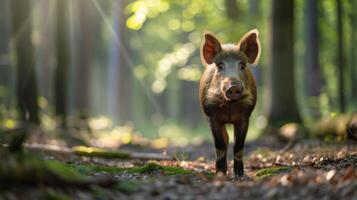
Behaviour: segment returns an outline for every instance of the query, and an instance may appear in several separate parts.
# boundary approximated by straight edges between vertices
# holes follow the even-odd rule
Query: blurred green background
[[[66,133],[83,137],[95,145],[112,146],[146,138],[157,138],[150,141],[159,147],[171,142],[184,145],[212,138],[198,101],[198,82],[204,67],[201,63],[199,50],[204,30],[215,33],[221,42],[238,42],[243,34],[254,28],[259,29],[262,46],[262,54],[259,64],[252,68],[258,84],[258,102],[250,124],[248,139],[255,139],[268,126],[280,126],[289,122],[303,123],[307,127],[313,126],[319,119],[357,111],[357,78],[356,49],[357,1],[351,0],[214,0],[210,1],[200,0],[59,0],[55,1],[41,0],[0,0],[0,120],[2,129],[13,129],[22,121],[29,121],[40,126],[48,135],[64,129]]]

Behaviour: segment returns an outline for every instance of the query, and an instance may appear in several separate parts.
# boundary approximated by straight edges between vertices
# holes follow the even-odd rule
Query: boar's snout
[[[230,101],[239,100],[242,96],[244,88],[242,83],[236,83],[230,82],[232,83],[227,84],[225,88],[224,86],[224,94],[226,99]]]
[[[225,97],[229,100],[238,100],[242,95],[242,89],[240,89],[240,87],[235,85],[231,85],[225,92]]]

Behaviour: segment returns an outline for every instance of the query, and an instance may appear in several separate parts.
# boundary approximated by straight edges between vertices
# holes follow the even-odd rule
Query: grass
[[[261,180],[278,174],[281,173],[289,171],[292,168],[288,167],[269,167],[271,168],[266,168],[258,170],[255,174],[254,176],[257,180]]]

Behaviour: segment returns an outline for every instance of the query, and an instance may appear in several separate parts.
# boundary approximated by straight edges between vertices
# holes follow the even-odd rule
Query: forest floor
[[[123,159],[91,157],[42,152],[35,154],[45,161],[58,161],[75,172],[66,176],[74,176],[78,174],[89,179],[81,184],[75,181],[75,185],[70,181],[59,182],[46,180],[30,167],[27,175],[31,181],[13,178],[11,169],[4,173],[6,167],[0,165],[0,175],[7,177],[0,182],[0,199],[146,199],[240,199],[346,199],[357,200],[357,143],[335,143],[312,140],[306,140],[297,143],[288,149],[281,150],[280,146],[267,145],[262,142],[251,142],[246,144],[244,161],[246,177],[236,181],[230,171],[226,177],[214,175],[214,149],[213,144],[207,142],[199,145],[189,145],[185,147],[168,148],[159,150],[144,146],[126,145],[121,148],[131,152],[145,152],[164,153],[175,159],[161,160]],[[35,177],[41,177],[41,181],[34,181]],[[233,162],[229,162],[230,170]]]

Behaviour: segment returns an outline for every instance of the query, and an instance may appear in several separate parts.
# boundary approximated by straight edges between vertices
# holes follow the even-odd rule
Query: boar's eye
[[[239,62],[239,68],[240,70],[244,70],[246,66],[246,63],[242,62]]]
[[[224,63],[220,62],[216,64],[218,65],[217,66],[218,70],[223,70],[224,66]]]

